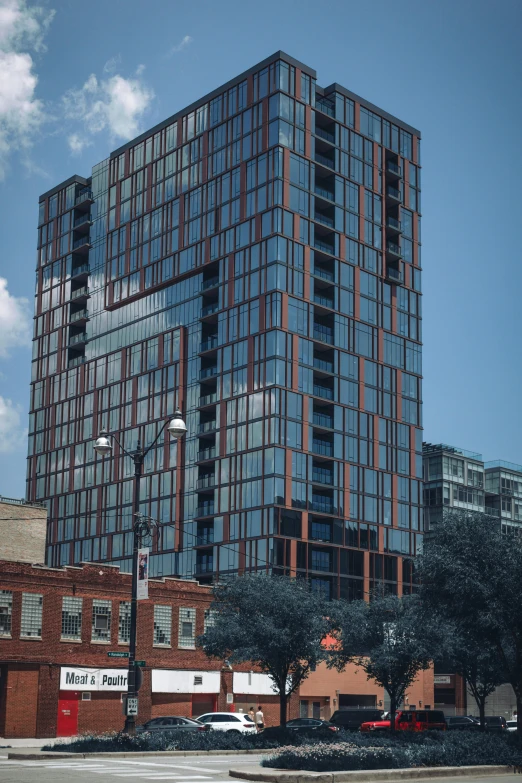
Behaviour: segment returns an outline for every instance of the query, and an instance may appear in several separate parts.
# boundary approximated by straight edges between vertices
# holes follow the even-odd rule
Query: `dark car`
[[[383,715],[383,710],[375,708],[349,708],[335,711],[330,718],[331,723],[346,731],[358,731],[362,723],[381,720]]]
[[[184,731],[208,731],[211,727],[195,720],[179,716],[166,716],[152,719],[143,725],[136,728],[137,733],[149,732]]]
[[[334,725],[330,722],[322,719],[304,718],[289,720],[285,727],[281,726],[272,726],[264,729],[263,735],[266,739],[271,737],[278,738],[285,730],[293,733],[306,734],[313,732],[322,735],[329,735],[333,732],[339,732],[339,727]]]
[[[486,727],[488,731],[507,731],[507,722],[504,716],[485,716]]]
[[[480,730],[480,723],[473,718],[464,716],[451,716],[447,717],[446,716],[447,730],[475,730],[473,731]]]

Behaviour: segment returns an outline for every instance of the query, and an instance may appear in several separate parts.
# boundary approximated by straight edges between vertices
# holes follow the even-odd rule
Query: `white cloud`
[[[10,399],[0,396],[0,452],[5,453],[18,451],[26,448],[27,438],[27,429],[22,424],[22,420],[23,410],[21,405],[13,403]]]
[[[181,41],[176,45],[171,48],[169,55],[180,52],[187,48],[194,40],[190,35],[185,35]]]
[[[0,358],[7,358],[11,349],[19,346],[28,347],[31,343],[31,323],[29,301],[25,298],[12,296],[7,289],[7,280],[0,277]]]
[[[63,106],[66,119],[81,120],[84,133],[95,134],[103,130],[108,130],[113,138],[129,139],[139,133],[139,121],[149,106],[154,97],[154,93],[140,78],[141,71],[136,78],[126,79],[120,75],[115,75],[105,80],[98,80],[95,74],[91,75],[80,89],[69,90],[63,97]],[[72,144],[69,136],[69,145],[73,151],[77,152],[84,135],[74,133]]]
[[[83,151],[86,146],[90,146],[92,142],[87,139],[76,133],[74,133],[68,136],[68,144],[72,154],[75,155],[80,155]]]
[[[114,73],[121,62],[121,54],[113,57],[108,60],[105,64],[103,70],[106,73]]]
[[[31,51],[40,52],[44,50],[43,40],[54,15],[54,11],[49,11],[38,6],[29,7],[24,0],[0,0],[0,180],[5,176],[8,157],[13,150],[28,149],[35,134],[45,119],[42,102],[36,97],[37,77],[34,70],[34,63]]]

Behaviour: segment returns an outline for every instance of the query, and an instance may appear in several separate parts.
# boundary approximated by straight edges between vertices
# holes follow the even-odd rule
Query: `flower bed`
[[[391,769],[415,767],[425,767],[483,765],[501,765],[520,764],[522,760],[522,744],[516,736],[502,736],[497,733],[465,732],[431,732],[427,734],[408,734],[404,732],[395,736],[355,735],[346,742],[322,743],[297,747],[284,747],[260,762],[264,767],[313,771],[337,771]]]

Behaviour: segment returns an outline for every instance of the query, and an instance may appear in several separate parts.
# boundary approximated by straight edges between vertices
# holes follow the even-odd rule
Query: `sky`
[[[500,459],[522,464],[521,424],[522,258],[520,243],[522,160],[520,133],[522,125],[522,51],[520,44],[522,5],[519,0],[329,0],[219,0],[47,0],[37,3],[21,0],[0,0],[0,496],[24,497],[38,197],[73,174],[89,176],[92,167],[114,149],[280,49],[316,69],[320,86],[337,82],[422,131],[422,213],[424,419],[425,441],[449,443],[484,455],[485,460]]]

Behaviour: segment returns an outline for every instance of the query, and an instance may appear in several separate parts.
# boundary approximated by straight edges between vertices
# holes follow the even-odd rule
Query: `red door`
[[[79,702],[77,694],[69,692],[60,692],[58,704],[57,729],[57,737],[68,737],[78,735],[78,708]]]

